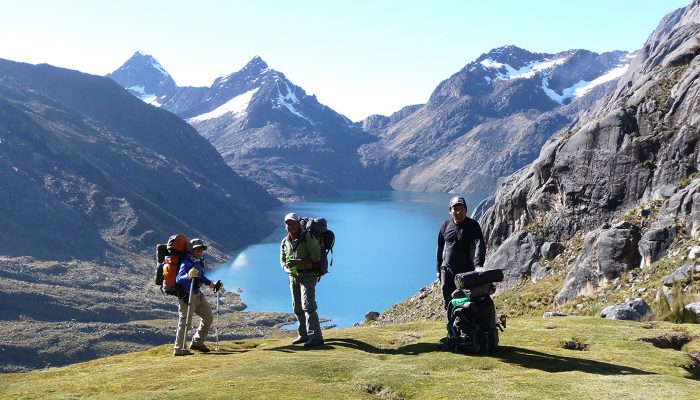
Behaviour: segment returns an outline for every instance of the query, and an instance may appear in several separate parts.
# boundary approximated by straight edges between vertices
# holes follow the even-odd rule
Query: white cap
[[[286,222],[291,220],[294,221],[298,222],[300,220],[299,216],[295,213],[289,213],[285,216],[284,221]]]

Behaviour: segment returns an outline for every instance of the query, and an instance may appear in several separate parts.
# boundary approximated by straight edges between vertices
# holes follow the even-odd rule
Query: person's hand
[[[303,260],[301,259],[292,259],[287,262],[287,267],[297,267],[303,265]]]
[[[199,272],[196,268],[192,268],[188,271],[187,275],[188,279],[192,279],[200,277],[199,276]]]
[[[218,292],[222,290],[223,290],[223,284],[220,279],[216,282],[212,282],[211,281],[210,286],[214,291],[214,292]]]

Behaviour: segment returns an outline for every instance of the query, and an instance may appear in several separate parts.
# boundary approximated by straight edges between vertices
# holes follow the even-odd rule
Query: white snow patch
[[[566,58],[561,58],[553,60],[547,60],[533,61],[518,69],[517,70],[508,64],[499,63],[490,58],[480,61],[480,64],[486,68],[500,69],[505,68],[506,72],[507,73],[497,72],[497,79],[502,79],[506,80],[513,79],[528,79],[533,77],[541,71],[553,68],[557,65],[560,65],[566,62]]]
[[[235,97],[226,102],[226,103],[211,111],[188,119],[187,122],[197,122],[220,117],[229,113],[233,113],[233,118],[237,118],[245,114],[245,112],[253,96],[259,89],[259,87]]]
[[[604,83],[618,78],[624,74],[629,67],[629,63],[624,65],[618,66],[590,82],[587,82],[586,85],[576,88],[574,92],[574,97],[580,97],[584,95],[593,88],[599,85]]]
[[[157,101],[158,100],[157,95],[153,94],[148,94],[143,86],[138,85],[132,86],[126,89],[137,93],[137,97],[146,103],[153,105],[159,108],[162,104]],[[165,97],[166,96],[161,96],[161,99]]]
[[[278,90],[278,96],[276,100],[277,105],[286,107],[290,112],[299,117],[311,122],[311,121],[298,111],[296,109],[293,104],[298,104],[300,103],[294,92],[290,88],[286,82],[284,82],[286,89],[286,95],[282,95],[279,84],[279,77],[274,77],[277,82]]]

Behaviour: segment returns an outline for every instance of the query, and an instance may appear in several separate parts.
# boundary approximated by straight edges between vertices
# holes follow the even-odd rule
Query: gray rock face
[[[663,257],[675,238],[676,234],[675,226],[667,226],[669,227],[657,228],[653,228],[646,231],[640,240],[639,245],[639,251],[642,257],[642,265],[648,267],[655,261],[656,261]]]
[[[647,303],[642,298],[638,298],[630,302],[618,304],[607,307],[601,312],[601,317],[608,319],[625,320],[640,321],[647,315],[651,314],[651,310]]]
[[[541,248],[541,255],[544,259],[548,260],[552,260],[564,251],[564,247],[561,243],[555,242],[545,242]]]
[[[700,273],[700,265],[690,264],[686,264],[674,271],[670,274],[663,277],[662,280],[663,285],[670,287],[674,286],[676,284],[684,284],[689,281],[692,276],[694,272]]]
[[[532,264],[531,269],[531,280],[536,283],[538,281],[544,277],[552,273],[551,268],[547,267],[543,265],[538,262],[536,262]]]
[[[513,182],[495,195],[494,204],[480,220],[490,252],[496,252],[497,247],[529,225],[537,222],[538,230],[549,241],[566,241],[578,234],[586,235],[587,249],[611,256],[610,262],[602,262],[584,249],[558,299],[560,303],[576,296],[588,280],[593,288],[603,276],[614,276],[639,260],[634,238],[640,233],[644,235],[641,251],[649,261],[661,256],[674,236],[674,226],[696,234],[700,229],[696,222],[699,208],[694,202],[698,182],[678,183],[700,169],[697,156],[700,136],[700,56],[700,47],[697,42],[700,31],[700,2],[694,2],[691,6],[666,18],[638,53],[612,93],[605,97],[587,112],[579,116],[576,128],[548,142],[534,162],[509,179]],[[606,223],[612,223],[635,207],[658,198],[655,193],[668,197],[656,217],[658,225],[651,224],[655,232],[638,232],[630,236],[617,228],[604,235],[598,228]]]
[[[39,259],[98,259],[110,252],[128,253],[150,248],[177,232],[204,237],[216,249],[228,251],[267,235],[272,227],[261,210],[280,204],[259,186],[233,173],[213,147],[192,128],[174,115],[139,102],[109,79],[44,65],[36,66],[0,60],[0,181],[6,190],[0,191],[0,216],[5,227],[0,232],[0,253],[6,255],[31,255]],[[247,226],[246,232],[237,232],[229,226]]]
[[[588,108],[608,90],[612,88],[612,84],[595,88],[585,96],[575,99],[563,96],[565,89],[580,81],[590,81],[625,62],[626,53],[618,52],[598,54],[583,50],[573,50],[555,54],[532,53],[514,46],[505,46],[484,54],[438,86],[426,104],[392,124],[382,124],[380,129],[374,118],[364,124],[380,137],[380,142],[364,146],[361,150],[365,164],[382,166],[393,175],[391,186],[397,190],[446,191],[470,193],[492,193],[499,178],[507,176],[535,159],[541,147],[552,135],[571,124],[576,114]],[[540,69],[538,73],[527,73],[537,65]]]
[[[498,287],[499,291],[512,287],[521,281],[530,277],[532,265],[539,258],[540,248],[543,242],[541,238],[527,232],[522,231],[517,234],[510,237],[507,241],[503,243],[491,257],[487,259],[484,266],[486,270],[495,269],[502,269],[504,273],[504,280]]]
[[[590,232],[586,235],[580,256],[574,261],[574,265],[567,275],[562,289],[555,298],[555,305],[561,305],[576,298],[580,294],[584,292],[591,293],[604,283],[620,276],[623,272],[639,266],[640,254],[636,251],[639,239],[639,229],[627,223],[621,223],[610,229],[601,229]]]

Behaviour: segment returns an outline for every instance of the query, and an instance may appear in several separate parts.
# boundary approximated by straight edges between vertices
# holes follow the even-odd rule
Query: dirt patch
[[[694,337],[689,335],[686,333],[678,332],[680,333],[667,333],[652,337],[641,338],[638,340],[650,343],[658,348],[667,349],[681,350],[683,346],[693,340]]]
[[[383,400],[405,400],[405,397],[398,394],[392,389],[383,385],[379,384],[366,384],[368,385],[363,385],[360,389],[366,393],[373,395]]]
[[[589,350],[589,345],[579,340],[575,339],[571,339],[562,342],[562,346],[563,348],[568,350],[585,351]]]
[[[681,366],[690,374],[689,378],[696,380],[700,380],[700,352],[691,352],[687,353],[690,359],[688,364]]]

